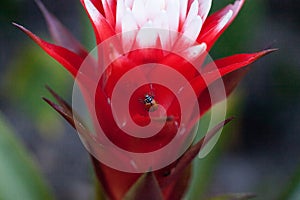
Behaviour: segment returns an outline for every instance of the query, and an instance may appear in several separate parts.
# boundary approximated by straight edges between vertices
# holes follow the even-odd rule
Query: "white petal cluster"
[[[125,46],[130,45],[134,41],[138,42],[141,47],[145,47],[156,46],[158,37],[163,48],[167,48],[174,45],[176,38],[173,38],[171,33],[168,34],[166,31],[162,32],[158,30],[166,30],[173,32],[179,32],[186,37],[193,43],[197,38],[201,30],[203,24],[208,14],[211,7],[211,0],[194,0],[188,7],[189,0],[117,0],[116,19],[116,25],[115,29],[117,33],[124,33],[130,31],[138,30],[138,34],[125,34],[124,38]]]

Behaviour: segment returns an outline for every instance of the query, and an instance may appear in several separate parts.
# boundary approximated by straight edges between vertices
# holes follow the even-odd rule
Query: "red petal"
[[[128,173],[116,170],[109,167],[103,164],[96,159],[92,156],[91,156],[96,173],[97,177],[105,191],[107,196],[111,199],[123,199],[128,190],[132,187],[141,176],[143,174],[137,173]],[[164,185],[164,189],[160,184],[160,188],[162,188],[164,199],[178,199],[182,196],[187,187],[190,176],[190,167],[185,168],[180,175],[171,180],[173,181],[167,185]],[[166,178],[168,177],[167,173],[173,169],[174,165],[172,163],[170,166],[154,172],[157,179],[159,183],[164,183]],[[178,195],[177,198],[174,197],[174,194]]]
[[[50,13],[42,3],[40,0],[35,0],[37,4],[42,12],[46,20],[48,27],[49,30],[53,39],[58,45],[68,49],[72,51],[82,57],[86,57],[88,53],[85,49],[74,37],[62,24],[57,18]]]
[[[41,39],[31,32],[22,26],[15,23],[12,24],[16,26],[25,33],[31,38],[46,52],[60,63],[74,76],[76,76],[78,70],[84,59],[84,58],[81,57],[65,48],[49,43]]]
[[[96,172],[97,177],[104,189],[109,198],[114,200],[117,199],[121,199],[128,190],[136,181],[141,175],[142,174],[134,173],[128,173],[120,171],[118,171],[107,166],[103,164],[96,159],[92,156],[93,165]]]
[[[183,199],[185,193],[188,188],[189,184],[190,184],[190,180],[192,176],[192,166],[190,165],[185,168],[185,169],[181,171],[180,175],[170,183],[166,187],[162,189],[164,195],[164,199],[175,200],[179,200]],[[166,178],[167,177],[160,178],[162,177],[158,177],[158,180],[161,180]]]
[[[115,25],[116,7],[116,3],[117,4],[116,0],[102,0],[102,4],[104,9],[105,17],[110,24],[114,27]]]
[[[115,32],[111,25],[108,22],[104,17],[94,5],[91,1],[92,0],[81,0],[81,2],[88,14],[92,24],[93,25],[96,37],[97,43],[98,44],[110,37],[116,34],[115,33]]]
[[[148,198],[146,199],[159,200],[163,199],[163,195],[158,183],[157,179],[153,173],[154,172],[148,172],[146,173],[145,173],[135,182],[125,195],[123,199],[124,200],[143,199],[145,199],[146,196]]]
[[[207,45],[207,51],[209,51],[215,42],[219,37],[227,28],[230,25],[237,15],[241,8],[244,3],[244,0],[238,0],[233,4],[231,4],[213,14],[208,17],[204,23],[201,31],[197,39],[197,42],[200,43],[205,42]],[[221,28],[219,27],[221,24],[222,19],[231,9],[233,13],[231,17],[227,23]]]
[[[193,80],[191,83],[195,91],[198,96],[198,99],[200,107],[201,115],[202,115],[212,106],[210,97],[209,92],[207,86],[211,87],[221,79],[222,77],[226,91],[226,95],[229,95],[233,90],[241,79],[246,73],[249,69],[244,67],[252,63],[261,57],[276,50],[277,49],[270,49],[266,50],[257,53],[247,54],[239,54],[231,56],[217,60],[213,63],[207,64],[204,68],[204,73]],[[217,66],[218,69],[214,69],[213,66]],[[224,99],[219,99],[220,101]]]
[[[90,0],[95,7],[107,20],[110,24],[114,27],[116,12],[116,0]]]
[[[91,1],[98,11],[104,16],[105,16],[105,14],[102,2],[98,0],[91,0]]]
[[[169,66],[181,73],[187,80],[190,80],[195,77],[196,74],[198,73],[194,66],[187,60],[175,54],[171,53],[170,53],[161,61],[159,62],[164,65]],[[156,75],[154,70],[152,73],[157,76],[157,73]],[[169,79],[172,80],[172,78]],[[166,76],[168,76],[167,74]]]
[[[248,65],[252,63],[261,57],[265,55],[274,51],[276,49],[270,49],[259,52],[248,54],[238,54],[223,58],[212,62],[207,64],[203,69],[203,73],[199,76],[194,79],[191,84],[195,90],[196,94],[200,95],[203,90],[209,85],[218,79],[230,73]],[[232,77],[233,79],[236,77]],[[204,84],[204,80],[205,78],[205,82]]]

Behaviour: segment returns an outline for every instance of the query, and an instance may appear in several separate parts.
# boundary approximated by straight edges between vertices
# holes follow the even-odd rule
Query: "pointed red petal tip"
[[[268,49],[260,52],[253,53],[247,54],[238,54],[219,59],[212,62],[203,67],[203,77],[199,76],[192,80],[191,84],[192,84],[196,94],[198,95],[200,109],[201,111],[201,116],[210,109],[212,105],[209,93],[207,88],[213,85],[217,81],[222,78],[225,88],[226,96],[230,95],[234,89],[245,75],[249,71],[250,67],[246,67],[258,59],[268,54],[277,50],[278,49]],[[217,102],[212,102],[215,104],[225,98],[225,95],[224,98],[220,98]],[[205,82],[203,78],[205,76]]]
[[[240,70],[241,68],[245,67],[250,64],[262,57],[268,54],[277,50],[277,49],[273,48],[275,49],[267,49],[259,52],[247,54],[237,54],[233,55],[213,61],[209,63],[203,67],[203,72],[202,76],[200,76],[196,77],[192,82],[193,88],[194,88],[197,95],[199,96],[204,89],[205,89],[211,84],[218,79],[236,71]],[[233,76],[232,81],[236,79],[236,80],[240,80],[240,78],[238,77]],[[244,74],[239,74],[237,75],[241,76]],[[205,77],[205,81],[202,77],[203,76]],[[223,84],[225,84],[225,88],[227,87],[226,83]]]
[[[42,2],[39,0],[35,0],[35,1],[45,18],[51,35],[53,40],[59,45],[68,49],[79,55],[79,56],[86,57],[88,53],[87,52],[83,46],[78,41],[69,31],[53,14],[49,12]]]
[[[14,22],[12,24],[18,28],[26,34],[40,46],[43,50],[60,63],[75,77],[81,65],[84,60],[84,58],[83,58],[63,47],[58,46],[47,42],[41,39],[37,36],[21,25],[18,24]]]
[[[76,129],[75,124],[75,123],[77,119],[74,118],[73,112],[71,106],[62,98],[53,90],[48,86],[46,84],[46,88],[51,94],[57,102],[58,104],[55,103],[44,97],[42,97],[42,99],[58,112],[61,116],[67,120],[72,127]]]
[[[72,127],[76,129],[75,124],[73,117],[73,115],[70,115],[69,111],[67,110],[62,106],[56,104],[48,99],[44,97],[41,98],[47,103],[62,116]]]
[[[82,121],[77,113],[73,111],[72,107],[62,98],[48,86],[46,86],[46,90],[47,88],[48,90],[57,102],[58,104],[55,103],[48,99],[44,97],[42,97],[42,99],[58,112],[74,129],[80,134],[81,139],[86,140],[90,140],[89,135],[91,135],[90,131],[89,130],[83,121]]]
[[[260,52],[262,55],[261,56],[267,55],[268,54],[279,50],[279,48],[267,48],[269,49],[265,49]]]
[[[213,61],[214,63],[211,64],[216,65],[220,72],[220,75],[223,76],[233,71],[246,66],[252,63],[262,57],[279,49],[273,49],[268,49],[253,53],[245,53],[232,55],[227,57],[223,58]],[[209,72],[210,69],[211,71],[210,64],[206,65],[208,66],[204,66],[204,72]]]
[[[236,17],[243,5],[245,1],[246,0],[237,0],[232,4],[230,4],[218,11],[209,16],[208,16],[203,25],[203,27],[197,39],[198,44],[199,43],[204,42],[207,44],[207,52],[211,49],[213,45],[225,30],[226,30]],[[230,12],[232,13],[229,19],[226,17],[229,11]]]
[[[64,108],[64,109],[69,115],[73,116],[73,111],[71,106],[61,97],[53,90],[47,85],[45,86],[46,88],[51,94],[62,108]]]

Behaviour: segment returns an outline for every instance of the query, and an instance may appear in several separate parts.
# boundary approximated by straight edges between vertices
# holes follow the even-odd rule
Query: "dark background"
[[[252,69],[229,100],[230,113],[236,117],[235,121],[226,128],[226,137],[222,137],[221,148],[210,172],[212,175],[207,182],[207,190],[206,195],[234,192],[253,192],[259,195],[258,199],[276,199],[285,188],[291,183],[290,179],[299,168],[300,136],[300,58],[300,30],[299,26],[300,14],[300,3],[295,0],[248,0],[235,21],[216,44],[211,53],[214,58],[223,57],[236,53],[252,52],[257,51],[270,47],[279,48],[279,51],[273,53],[252,64]],[[81,143],[75,131],[42,100],[41,96],[50,96],[44,87],[46,83],[52,87],[65,98],[70,100],[72,85],[72,78],[55,61],[44,53],[28,37],[11,25],[13,21],[20,23],[43,38],[49,39],[45,22],[33,0],[1,0],[0,15],[0,110],[14,128],[18,136],[37,162],[57,199],[91,199],[93,195],[93,177],[88,155]],[[44,0],[45,5],[54,14],[70,29],[72,33],[90,49],[93,47],[93,36],[84,11],[79,1],[71,0],[58,1]],[[215,0],[214,9],[217,9],[230,2]],[[296,199],[300,197],[294,196],[289,199]]]

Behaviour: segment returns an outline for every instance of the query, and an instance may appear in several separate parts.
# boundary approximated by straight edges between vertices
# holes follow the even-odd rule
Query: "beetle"
[[[154,98],[154,96],[149,94],[146,94],[144,97],[143,102],[146,110],[152,112],[157,110],[158,108],[158,104]]]

